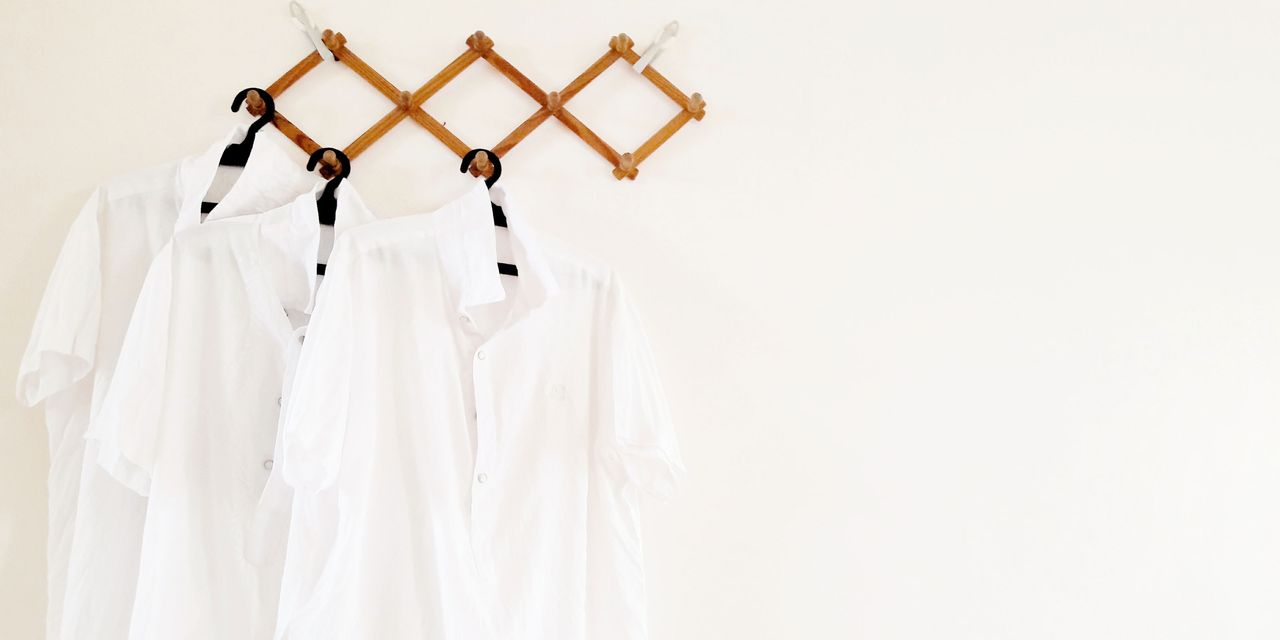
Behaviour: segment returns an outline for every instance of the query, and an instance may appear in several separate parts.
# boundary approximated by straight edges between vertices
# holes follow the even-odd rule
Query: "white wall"
[[[680,498],[649,512],[654,639],[1223,639],[1280,637],[1280,320],[1277,171],[1280,160],[1280,8],[1273,2],[788,2],[748,7],[735,0],[621,2],[561,1],[551,3],[311,2],[320,20],[345,32],[353,49],[403,89],[413,89],[459,53],[470,31],[486,29],[504,55],[546,89],[560,88],[598,55],[618,30],[644,42],[672,17],[682,21],[682,36],[658,64],[681,88],[704,92],[709,111],[646,162],[636,183],[617,183],[604,162],[554,120],[508,155],[504,183],[522,192],[540,227],[617,266],[643,307],[680,423],[691,476]],[[271,82],[307,50],[280,1],[54,3],[8,0],[0,6],[0,186],[1,389],[10,388],[39,295],[72,215],[95,184],[111,175],[202,149],[236,119],[226,109],[236,90]],[[45,445],[38,412],[18,409],[5,391],[0,399],[0,638],[39,638],[42,627]],[[352,180],[385,216],[430,209],[463,188],[453,155],[407,120],[356,162]],[[341,66],[316,70],[279,100],[280,109],[324,144],[343,146],[390,107]],[[490,145],[534,109],[533,103],[481,64],[426,105],[471,144]],[[619,66],[568,106],[618,147],[632,147],[673,112],[665,99]]]

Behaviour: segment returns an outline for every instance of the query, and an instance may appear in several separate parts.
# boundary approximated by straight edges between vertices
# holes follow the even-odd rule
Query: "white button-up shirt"
[[[29,406],[43,402],[50,446],[47,638],[117,640],[125,638],[135,582],[145,500],[117,484],[95,467],[96,445],[83,439],[90,420],[111,379],[130,316],[149,265],[176,230],[201,222],[201,201],[209,199],[220,203],[208,216],[210,220],[266,210],[287,202],[317,181],[271,141],[280,135],[261,131],[245,168],[219,170],[217,163],[226,144],[243,139],[247,127],[239,125],[200,155],[113,179],[97,189],[79,213],[67,237],[44,294],[17,381],[19,400]],[[218,172],[240,175],[224,196],[208,193]]]
[[[129,635],[130,640],[220,640],[270,637],[274,625],[280,562],[250,562],[255,507],[272,468],[283,381],[297,351],[298,329],[311,309],[322,236],[315,202],[320,186],[286,206],[255,216],[200,225],[176,235],[168,253],[157,258],[148,275],[128,331],[116,374],[90,434],[101,443],[99,462],[121,481],[148,498],[139,575]],[[337,233],[372,219],[347,181],[338,188]]]
[[[663,497],[671,492],[683,467],[649,347],[621,284],[611,272],[539,246],[515,202],[505,198],[510,231],[494,231],[486,189],[479,181],[464,197],[433,214],[383,221],[354,230],[339,239],[286,409],[283,455],[275,467],[296,490],[277,637],[296,639],[622,640],[645,638],[645,592],[637,512],[638,488]],[[520,276],[500,276],[495,263],[508,244]]]

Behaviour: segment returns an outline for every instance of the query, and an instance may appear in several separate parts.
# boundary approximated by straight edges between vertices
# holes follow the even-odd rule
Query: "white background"
[[[622,272],[644,313],[676,413],[691,475],[678,499],[648,511],[654,639],[1220,639],[1280,637],[1280,291],[1280,220],[1280,7],[1274,2],[777,2],[312,2],[318,20],[347,34],[351,48],[401,88],[413,90],[462,51],[467,34],[484,28],[507,58],[546,90],[561,88],[604,51],[610,36],[624,30],[643,45],[670,19],[682,21],[681,37],[656,65],[685,91],[703,91],[709,110],[643,164],[637,182],[616,182],[605,163],[554,119],[506,157],[504,183],[521,192],[537,226]],[[40,292],[71,219],[95,184],[115,174],[202,150],[239,117],[226,109],[240,88],[270,83],[306,53],[306,41],[289,22],[285,2],[7,2],[0,5],[0,207],[0,389],[11,387]],[[5,391],[0,410],[0,638],[40,638],[44,612],[45,444],[39,412],[18,409]],[[355,162],[353,181],[382,216],[430,210],[466,187],[451,153],[407,120]],[[343,66],[317,69],[279,99],[279,109],[323,144],[344,146],[391,106]],[[567,106],[617,148],[633,148],[675,112],[668,100],[619,64]],[[491,146],[536,106],[482,63],[425,105],[469,144]]]

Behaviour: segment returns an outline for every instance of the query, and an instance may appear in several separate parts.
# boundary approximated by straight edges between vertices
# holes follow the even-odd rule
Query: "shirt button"
[[[273,469],[274,463],[272,459],[267,459],[262,463],[263,468],[269,471]]]
[[[281,397],[277,397],[277,404],[278,406],[282,406],[282,395]]]
[[[467,315],[459,315],[459,320],[464,323],[468,324],[472,321],[471,320]]]
[[[478,351],[476,355],[477,359],[481,360],[485,360],[487,356],[485,351],[481,350],[482,351]]]
[[[487,480],[487,474],[483,473],[479,473],[477,477],[477,482],[482,484],[486,482]]]

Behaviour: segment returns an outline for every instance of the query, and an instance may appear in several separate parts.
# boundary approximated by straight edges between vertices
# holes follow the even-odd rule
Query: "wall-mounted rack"
[[[692,119],[701,121],[705,114],[705,102],[699,93],[686,95],[650,65],[640,73],[679,107],[679,112],[633,152],[618,152],[567,109],[565,104],[619,59],[634,65],[640,58],[630,37],[620,34],[611,38],[608,50],[560,91],[545,92],[496,51],[493,40],[479,30],[466,39],[467,49],[414,92],[400,90],[352,51],[341,33],[325,30],[320,40],[335,57],[394,103],[395,107],[342,150],[353,160],[405,118],[411,118],[461,158],[474,146],[465,143],[422,107],[429,99],[476,61],[482,59],[541,106],[491,149],[500,158],[549,118],[556,118],[613,166],[613,176],[635,180],[640,164]],[[318,51],[312,51],[265,90],[275,99],[324,60]],[[309,155],[322,147],[276,109],[272,123]],[[252,91],[246,103],[251,114],[261,116],[265,111],[264,102]],[[325,158],[322,173],[331,177],[335,167]],[[472,172],[480,174],[473,163]]]

